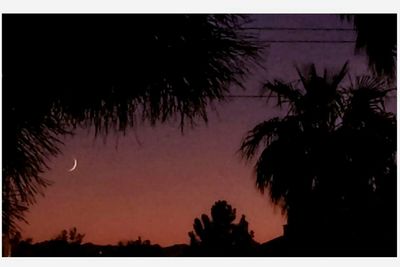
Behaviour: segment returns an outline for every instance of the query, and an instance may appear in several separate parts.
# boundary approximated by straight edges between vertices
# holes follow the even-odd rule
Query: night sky
[[[189,242],[188,232],[193,230],[193,220],[203,213],[209,214],[211,207],[216,200],[225,200],[237,210],[237,220],[244,213],[251,229],[255,231],[255,241],[264,242],[281,235],[285,219],[278,207],[272,207],[267,195],[263,195],[256,189],[253,173],[254,162],[246,165],[237,152],[244,134],[258,123],[279,114],[279,110],[262,98],[234,98],[216,105],[216,110],[210,110],[208,125],[200,121],[194,129],[186,128],[183,136],[177,123],[159,124],[153,128],[146,124],[138,126],[125,134],[110,134],[106,140],[94,138],[94,131],[89,129],[78,129],[73,137],[66,137],[63,153],[49,163],[51,170],[45,173],[44,177],[53,181],[53,185],[45,190],[45,197],[39,197],[36,205],[32,206],[27,216],[30,225],[21,224],[23,237],[32,237],[36,243],[56,236],[61,230],[76,226],[79,232],[86,234],[84,241],[99,244],[114,244],[121,240],[135,239],[139,236],[164,246]],[[320,72],[326,67],[336,70],[350,59],[350,73],[354,76],[367,70],[366,58],[362,55],[354,56],[354,44],[349,43],[337,44],[319,43],[315,44],[283,43],[273,43],[265,51],[262,64],[267,70],[256,69],[245,79],[246,91],[232,87],[231,94],[259,94],[263,80],[281,78],[288,81],[297,79],[294,65],[314,62]],[[255,21],[252,26],[285,27],[353,27],[333,15],[275,15],[253,15]],[[338,32],[262,31],[259,35],[260,40],[355,40],[355,32]],[[75,171],[67,172],[73,166],[73,157],[79,161]]]

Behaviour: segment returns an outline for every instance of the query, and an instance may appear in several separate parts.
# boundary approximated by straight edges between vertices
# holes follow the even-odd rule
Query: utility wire
[[[338,31],[353,32],[357,30],[353,28],[316,28],[298,27],[245,27],[240,29],[241,30],[257,30],[276,31]]]
[[[267,26],[263,27],[244,27],[240,29],[249,30],[270,30],[275,31],[273,30],[282,31],[356,31],[356,29],[354,28],[341,28],[335,27],[327,28],[329,27],[324,28],[312,27],[270,27]]]
[[[335,44],[346,43],[354,43],[357,41],[353,40],[262,40],[259,42],[270,43],[331,43]]]
[[[235,98],[264,98],[269,96],[263,95],[227,95],[224,97]]]
[[[254,30],[277,31],[334,31],[349,32],[353,32],[356,30],[353,28],[325,28],[305,27],[249,27],[245,28],[241,28],[240,30]],[[268,43],[330,43],[337,44],[350,43],[354,43],[357,41],[355,40],[261,40],[261,42]]]
[[[271,96],[267,95],[241,95],[237,94],[239,95],[227,95],[224,97],[231,98],[267,98]],[[392,87],[394,88],[390,88],[385,91],[392,91],[397,90],[397,87]]]

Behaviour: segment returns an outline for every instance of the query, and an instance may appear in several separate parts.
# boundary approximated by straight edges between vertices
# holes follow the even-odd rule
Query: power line
[[[353,28],[327,28],[307,27],[242,27],[244,28],[240,28],[240,30],[253,30],[286,31],[335,31],[348,32],[352,32],[357,31]],[[269,39],[265,40],[260,40],[260,42],[267,43],[326,43],[339,44],[352,43],[356,43],[356,40],[274,40]]]
[[[346,43],[354,43],[357,41],[353,40],[260,40],[260,42],[269,43],[331,43],[335,44]]]
[[[240,28],[240,30],[251,30],[278,31],[334,31],[349,32],[353,32],[357,30],[353,28],[340,28],[336,27],[330,28],[306,27],[242,27],[244,28]],[[335,44],[354,43],[357,41],[355,40],[261,40],[261,42],[268,43],[331,43]]]
[[[239,95],[227,95],[224,97],[231,98],[267,98],[271,96],[266,95],[241,95],[237,94]],[[393,87],[386,90],[387,91],[392,91],[397,90],[397,87]]]
[[[261,95],[227,95],[224,97],[237,98],[265,98],[269,96]]]
[[[277,31],[342,31],[353,32],[357,30],[353,28],[315,28],[309,27],[311,28],[305,27],[245,27],[247,28],[242,28],[239,30],[258,30]]]

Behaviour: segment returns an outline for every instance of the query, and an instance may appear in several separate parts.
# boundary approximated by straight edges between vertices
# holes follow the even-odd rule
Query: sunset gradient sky
[[[256,188],[252,169],[255,162],[246,165],[237,152],[240,143],[246,132],[260,122],[279,114],[279,110],[262,98],[234,98],[224,103],[216,104],[216,111],[210,109],[208,124],[201,122],[193,129],[187,128],[182,136],[177,123],[172,122],[154,127],[145,124],[128,131],[126,136],[110,134],[106,140],[94,138],[94,131],[89,129],[78,129],[73,137],[66,137],[62,153],[50,162],[51,170],[45,173],[44,177],[54,182],[31,208],[27,218],[29,225],[21,224],[23,237],[31,237],[37,242],[54,237],[62,230],[76,226],[79,232],[86,234],[84,241],[99,244],[115,244],[119,241],[135,239],[139,236],[164,246],[189,242],[188,232],[193,230],[193,220],[203,213],[209,214],[211,207],[216,200],[225,200],[237,209],[237,220],[244,213],[251,229],[255,231],[255,241],[264,242],[281,235],[285,219],[279,208],[271,205],[267,195],[262,195]],[[272,43],[261,59],[265,70],[255,69],[246,79],[246,92],[232,87],[232,94],[259,94],[263,80],[279,78],[289,81],[297,79],[294,65],[314,62],[320,72],[326,67],[337,70],[349,59],[352,76],[367,71],[366,58],[362,55],[354,56],[354,44],[311,43]],[[337,15],[275,15],[255,15],[253,26],[284,27],[330,27],[351,28],[350,24],[341,21]],[[262,31],[259,35],[260,40],[355,40],[354,32],[282,31]],[[79,159],[76,171],[68,172],[73,164],[73,158]]]

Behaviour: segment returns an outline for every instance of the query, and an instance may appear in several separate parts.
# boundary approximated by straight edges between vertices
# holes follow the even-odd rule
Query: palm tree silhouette
[[[249,160],[255,156],[258,148],[265,141],[267,147],[262,151],[255,168],[258,188],[263,192],[265,188],[269,188],[269,193],[273,203],[282,205],[284,211],[290,213],[297,210],[297,206],[301,206],[313,190],[315,183],[315,173],[311,172],[314,159],[312,151],[318,147],[317,141],[321,141],[336,127],[337,121],[342,111],[343,103],[338,86],[347,72],[347,62],[337,74],[329,76],[326,70],[323,77],[318,76],[314,65],[307,66],[303,72],[298,70],[303,88],[295,87],[291,84],[280,81],[267,82],[264,88],[270,92],[269,98],[276,97],[278,105],[288,107],[288,114],[282,118],[275,117],[258,125],[248,133],[240,148],[243,156]],[[295,216],[287,216],[291,219]]]
[[[247,73],[249,64],[257,58],[260,47],[243,31],[237,31],[247,20],[245,16],[227,15],[3,15],[3,130],[3,186],[3,197],[5,188],[12,191],[19,206],[27,207],[33,203],[37,194],[42,192],[49,183],[41,175],[48,167],[45,163],[49,157],[59,154],[62,143],[60,136],[71,133],[75,127],[94,127],[97,134],[107,135],[110,131],[125,132],[127,128],[135,126],[139,122],[145,120],[152,124],[177,119],[181,128],[188,124],[193,124],[198,117],[207,122],[206,108],[211,102],[222,101],[231,83],[241,86],[241,79]],[[6,212],[13,209],[23,213],[23,209],[4,206],[13,203],[3,199],[3,223],[13,226],[12,220],[20,218]]]
[[[380,253],[393,256],[396,252],[396,215],[397,211],[396,200],[397,191],[396,172],[397,167],[396,158],[396,115],[385,110],[385,101],[387,94],[394,89],[388,89],[386,84],[382,78],[363,76],[358,78],[355,83],[348,88],[349,95],[346,106],[346,111],[343,115],[343,122],[337,130],[336,137],[336,146],[340,160],[336,161],[338,174],[336,180],[340,179],[341,188],[337,190],[346,201],[346,207],[356,214],[350,223],[354,226],[358,233],[359,243],[368,244],[373,247],[379,245]]]
[[[387,75],[389,78],[394,79],[396,75],[397,39],[397,18],[396,14],[356,14],[354,15],[341,15],[342,19],[347,19],[348,21],[352,21],[357,32],[356,47],[357,53],[364,49],[369,59],[369,65],[376,75]]]
[[[351,249],[362,244],[370,246],[380,242],[386,250],[381,253],[392,253],[395,243],[396,201],[395,156],[396,150],[395,127],[396,123],[395,116],[384,109],[384,98],[388,92],[386,83],[381,78],[361,77],[357,79],[355,84],[347,88],[339,88],[340,83],[347,72],[347,64],[336,74],[330,76],[326,70],[322,77],[318,76],[312,64],[305,72],[299,72],[302,89],[279,81],[269,82],[264,86],[270,93],[270,97],[277,97],[277,105],[288,107],[287,116],[273,118],[258,125],[248,133],[240,148],[242,155],[249,160],[257,155],[257,148],[265,142],[265,148],[260,154],[255,167],[257,187],[263,192],[266,188],[273,203],[281,206],[288,219],[288,233],[292,240],[299,241],[314,247],[337,246],[343,240],[353,240],[340,247]],[[377,236],[385,232],[385,241]],[[386,215],[377,218],[384,210]],[[332,253],[337,250],[325,250]],[[382,228],[376,226],[388,225]],[[364,242],[367,237],[369,242]]]

